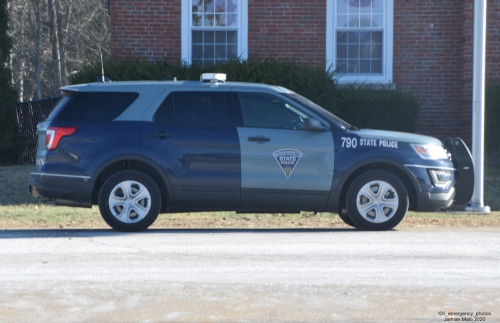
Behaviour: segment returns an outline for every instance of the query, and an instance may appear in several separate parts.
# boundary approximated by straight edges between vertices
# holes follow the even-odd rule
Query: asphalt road
[[[500,322],[500,230],[454,230],[367,232],[347,230],[153,230],[136,234],[127,234],[106,230],[72,230],[0,231],[0,322],[268,322],[331,322],[335,321],[378,322],[441,322],[447,319],[468,319],[485,322]]]

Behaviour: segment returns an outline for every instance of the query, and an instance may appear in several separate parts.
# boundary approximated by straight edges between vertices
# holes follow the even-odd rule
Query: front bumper
[[[450,207],[451,205],[456,204],[462,205],[468,203],[472,197],[474,186],[474,168],[471,154],[462,139],[458,138],[445,140],[445,147],[451,154],[451,161],[430,161],[425,164],[417,165],[406,165],[414,176],[418,185],[416,193],[417,197],[417,204],[412,208],[418,211],[431,212]],[[443,186],[436,185],[435,180],[431,174],[440,171],[445,171],[449,173],[450,180],[449,185]]]
[[[86,207],[91,207],[91,200],[92,184],[89,177],[35,172],[31,172],[28,182],[28,192],[38,198],[43,198],[47,200],[55,200],[57,205],[62,205]]]
[[[439,187],[434,183],[431,175],[432,171],[442,171],[444,170],[450,173],[451,177],[454,178],[455,174],[453,166],[451,162],[447,164],[435,165],[406,165],[407,169],[412,173],[417,183],[416,190],[416,204],[411,207],[414,211],[431,212],[437,211],[451,206],[454,202],[456,194],[456,189],[454,185],[454,180],[451,180],[445,187]]]
[[[423,212],[433,212],[438,211],[444,208],[447,208],[453,205],[456,192],[455,188],[451,187],[449,191],[440,193],[422,192],[418,194],[418,203],[417,210]]]

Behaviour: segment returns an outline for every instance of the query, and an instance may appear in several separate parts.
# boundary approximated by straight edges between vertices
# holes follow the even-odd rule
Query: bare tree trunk
[[[13,42],[13,47],[9,64],[13,73],[13,81],[19,93],[23,93],[24,100],[53,96],[59,94],[58,88],[67,84],[69,75],[76,73],[86,64],[95,60],[99,53],[99,48],[103,48],[103,55],[109,54],[109,15],[103,4],[104,0],[8,0],[10,14],[9,27]]]
[[[14,72],[13,63],[15,57],[14,50],[11,50],[10,54],[10,58],[8,62],[8,66],[11,71]],[[7,10],[9,14],[9,17],[13,17],[13,11],[11,5],[9,1],[7,1]],[[14,87],[15,87],[16,83],[15,85],[14,77],[12,77],[11,82]],[[11,33],[9,31],[9,35],[12,37]],[[10,31],[10,28],[9,29]]]
[[[64,15],[61,11],[60,4],[60,0],[54,0],[55,7],[56,11],[57,25],[57,31],[59,50],[59,57],[61,76],[61,82],[63,86],[68,84],[67,72],[66,67],[65,44],[65,36],[63,22],[63,15]],[[69,3],[66,9],[69,10]]]
[[[18,33],[17,37],[21,40],[15,51],[14,52],[14,47],[11,52],[9,64],[12,72],[12,84],[17,88],[18,100],[23,103],[24,99],[24,78],[26,74],[24,70],[26,63],[26,59],[24,46],[25,40],[25,20],[23,16],[24,12],[21,8],[15,8],[18,10],[15,10],[16,14],[14,19],[20,21]],[[11,10],[10,17],[14,17],[14,11]]]
[[[23,68],[22,64],[24,61],[22,46],[18,46],[17,48],[12,48],[9,55],[10,58],[7,63],[8,67],[11,71],[12,75],[11,80],[12,85],[17,91],[19,101],[23,102],[24,91],[23,90]],[[14,6],[11,6],[10,1],[7,1],[7,10],[8,10],[10,19],[16,19],[21,22],[19,26],[17,31],[19,35],[15,35],[23,40],[24,36],[24,21],[22,15],[23,13]],[[13,36],[11,31],[14,29],[10,25],[8,33],[12,38]]]
[[[24,102],[24,85],[25,67],[25,60],[24,60],[20,63],[19,80],[19,100],[20,102]]]
[[[24,86],[25,70],[25,66],[26,58],[24,46],[25,34],[25,26],[23,17],[23,13],[22,10],[18,18],[22,21],[20,30],[20,34],[22,41],[22,43],[19,49],[20,56],[18,58],[18,62],[19,70],[18,74],[19,92],[19,99],[22,103],[24,100]],[[14,76],[13,79],[14,81]]]
[[[52,92],[52,96],[56,94],[62,83],[61,81],[61,77],[60,60],[59,51],[58,32],[56,15],[55,8],[53,0],[48,0],[47,2],[48,8],[49,24],[50,38],[52,50],[52,62],[54,77],[53,82],[54,80],[54,88]]]
[[[42,28],[41,23],[40,0],[33,0],[32,2],[34,10],[35,16],[36,27],[35,28],[35,55],[36,67],[35,71],[36,93],[37,99],[42,99],[41,88],[41,73],[42,65],[40,48],[41,28]]]

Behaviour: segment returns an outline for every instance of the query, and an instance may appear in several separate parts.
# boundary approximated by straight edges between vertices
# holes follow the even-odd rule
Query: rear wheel
[[[105,183],[101,189],[98,202],[101,215],[108,225],[115,229],[122,231],[140,231],[146,229],[155,221],[159,214],[161,205],[161,196],[157,185],[151,178],[141,172],[133,171],[124,171],[111,176]]]
[[[407,213],[409,202],[407,189],[399,178],[391,173],[385,171],[377,170],[364,173],[354,180],[348,191],[346,201],[349,217],[358,228],[368,230],[388,230],[393,228],[403,220]]]

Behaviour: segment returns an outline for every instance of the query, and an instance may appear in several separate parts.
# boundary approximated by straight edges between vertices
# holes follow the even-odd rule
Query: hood
[[[366,129],[362,129],[356,132],[360,137],[368,139],[396,140],[396,141],[409,143],[420,144],[432,144],[442,146],[442,142],[436,138],[428,136],[410,133],[391,131],[380,130]]]

